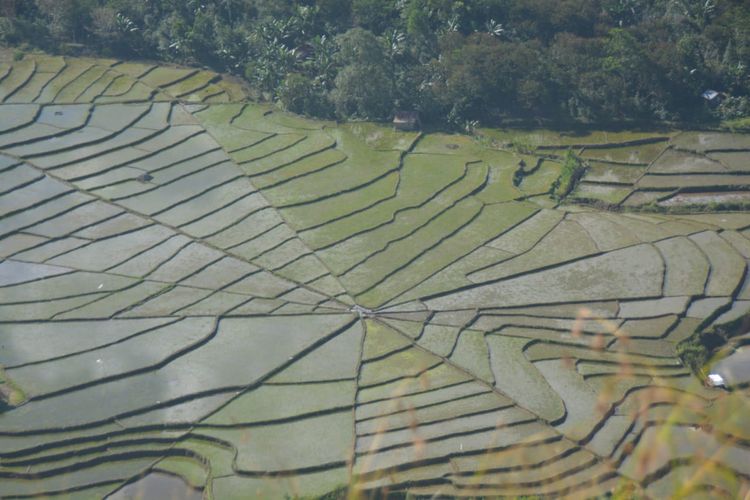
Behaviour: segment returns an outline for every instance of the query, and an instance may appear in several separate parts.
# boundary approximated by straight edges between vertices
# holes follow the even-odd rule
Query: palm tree
[[[493,19],[490,19],[485,25],[487,33],[491,34],[495,37],[499,38],[505,34],[505,30],[502,24],[497,22]]]
[[[390,66],[391,91],[394,96],[397,94],[397,66],[398,58],[405,53],[405,49],[406,35],[398,30],[393,30],[385,33],[384,35],[384,39],[386,51],[386,57]]]
[[[312,58],[308,61],[311,72],[315,82],[328,91],[333,87],[333,83],[336,75],[336,66],[335,55],[337,51],[337,47],[334,41],[325,35],[320,35],[312,39],[310,43],[312,47]]]

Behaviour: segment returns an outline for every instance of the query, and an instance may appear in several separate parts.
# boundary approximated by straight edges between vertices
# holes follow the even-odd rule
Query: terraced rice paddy
[[[750,406],[745,394],[707,389],[679,360],[675,346],[699,328],[739,317],[750,309],[747,268],[750,257],[750,214],[743,212],[665,214],[638,212],[637,207],[744,195],[750,183],[750,136],[717,133],[593,134],[579,138],[539,131],[528,155],[486,147],[465,136],[408,134],[369,124],[334,125],[285,114],[269,106],[246,102],[239,88],[208,72],[112,61],[31,56],[0,66],[0,312],[0,497],[125,498],[135,492],[193,498],[316,496],[347,485],[360,492],[385,489],[422,495],[587,497],[621,488],[653,495],[736,496],[747,492],[750,473]],[[589,170],[565,204],[547,195],[560,174],[562,153],[570,146],[589,162]],[[576,202],[605,201],[607,210]],[[524,132],[495,132],[497,141]]]

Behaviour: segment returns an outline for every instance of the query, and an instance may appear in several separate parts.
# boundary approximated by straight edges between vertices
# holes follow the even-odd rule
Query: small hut
[[[421,129],[421,121],[418,112],[410,111],[397,111],[392,122],[396,130],[405,131],[415,131]]]
[[[700,96],[707,102],[710,107],[715,107],[719,105],[723,100],[726,94],[710,89],[704,91]]]

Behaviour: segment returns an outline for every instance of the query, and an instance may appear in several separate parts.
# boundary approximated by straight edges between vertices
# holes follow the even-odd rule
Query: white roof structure
[[[704,91],[701,95],[703,98],[710,101],[714,99],[720,95],[717,91],[708,89],[710,90],[708,90]]]
[[[724,379],[721,375],[714,373],[710,373],[708,376],[709,384],[715,387],[725,387],[726,385]]]

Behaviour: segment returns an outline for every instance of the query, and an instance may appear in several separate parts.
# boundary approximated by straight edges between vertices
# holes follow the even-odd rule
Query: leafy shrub
[[[565,159],[560,177],[556,181],[553,186],[552,195],[559,200],[564,198],[573,191],[577,184],[586,172],[586,166],[583,162],[572,150],[568,150],[566,154]]]
[[[746,333],[750,327],[750,313],[728,323],[716,326],[710,329],[697,331],[693,336],[678,344],[677,349],[678,354],[686,365],[692,369],[697,374],[701,375],[705,367],[716,352],[720,350],[732,337]]]
[[[718,116],[723,120],[733,120],[737,119],[750,118],[750,99],[747,97],[737,97],[729,96],[723,100],[717,109]]]
[[[25,393],[8,378],[2,366],[0,366],[0,413],[1,413],[19,405],[26,401],[27,397]]]
[[[327,117],[332,114],[331,105],[323,89],[316,85],[314,81],[305,75],[297,73],[289,73],[278,90],[278,98],[283,107],[287,110],[295,113],[312,116]]]

